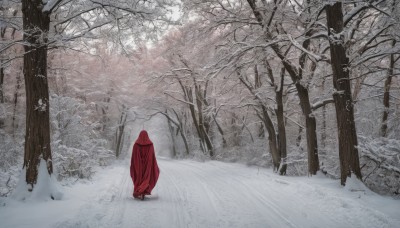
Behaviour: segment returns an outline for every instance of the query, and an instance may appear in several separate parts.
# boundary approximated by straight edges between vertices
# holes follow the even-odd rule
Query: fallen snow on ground
[[[128,161],[100,170],[91,183],[78,183],[69,187],[63,187],[64,196],[62,200],[48,201],[18,201],[8,198],[0,198],[0,227],[43,227],[69,228],[90,227],[172,227],[260,227],[264,228],[299,227],[363,227],[400,227],[400,201],[378,195],[370,191],[355,179],[349,179],[347,187],[341,187],[338,180],[332,180],[323,176],[305,177],[289,177],[276,175],[271,170],[213,161],[203,163],[187,160],[172,160],[159,158],[160,179],[152,195],[141,201],[132,198],[133,185],[130,178]]]

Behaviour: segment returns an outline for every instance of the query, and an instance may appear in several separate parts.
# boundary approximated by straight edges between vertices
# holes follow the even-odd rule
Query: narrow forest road
[[[284,177],[273,174],[271,170],[213,161],[203,163],[186,160],[170,160],[159,158],[159,164],[161,172],[159,181],[151,196],[142,201],[132,198],[132,182],[129,176],[129,163],[120,164],[99,171],[95,176],[96,180],[91,183],[80,183],[64,189],[65,195],[63,200],[38,203],[33,204],[16,202],[9,206],[0,207],[0,227],[55,227],[59,228],[94,227],[114,228],[119,227],[169,227],[173,228],[186,227],[251,227],[270,228],[291,227],[400,227],[400,201],[376,195],[353,181],[345,188],[340,187],[338,180],[331,180],[321,176],[311,177]]]

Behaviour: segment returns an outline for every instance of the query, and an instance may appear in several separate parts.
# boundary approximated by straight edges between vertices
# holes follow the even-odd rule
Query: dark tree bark
[[[278,147],[280,152],[281,158],[281,165],[279,171],[280,175],[286,175],[287,163],[286,134],[284,117],[283,100],[283,89],[284,83],[285,69],[283,68],[281,73],[280,84],[279,89],[276,90],[276,96],[277,108],[275,111],[277,116],[278,130]]]
[[[18,126],[16,124],[16,118],[18,105],[19,91],[20,90],[22,81],[20,73],[18,73],[17,78],[17,80],[14,95],[13,115],[12,120],[12,126],[11,124],[13,131],[13,136],[15,139],[15,132]]]
[[[283,98],[283,89],[284,83],[285,69],[286,68],[282,67],[280,77],[280,84],[278,85],[276,84],[271,66],[267,60],[265,60],[265,64],[267,69],[267,73],[270,79],[272,86],[274,86],[275,90],[277,108],[275,109],[275,113],[277,117],[277,126],[278,130],[277,139],[278,143],[277,148],[279,152],[280,163],[279,161],[280,166],[278,167],[280,175],[286,175],[287,163],[286,134],[285,123],[284,119]],[[261,80],[257,77],[255,83],[261,84]],[[258,73],[256,70],[256,76]]]
[[[300,105],[305,118],[306,126],[306,135],[308,154],[308,170],[310,175],[316,175],[316,173],[319,169],[318,144],[317,144],[316,121],[314,114],[313,116],[311,105],[309,101],[309,96],[308,89],[301,85],[300,81],[296,81],[295,85],[297,89],[300,100]]]
[[[4,103],[4,93],[3,88],[4,82],[4,78],[5,74],[4,76],[3,60],[0,60],[0,103]]]
[[[0,55],[0,103],[4,103],[4,79],[5,75],[4,72],[3,59],[3,55]],[[6,28],[4,27],[5,28],[1,28],[0,33],[0,40],[3,41],[5,36]],[[0,127],[1,129],[4,125],[4,118],[0,118]]]
[[[30,190],[32,190],[37,181],[38,173],[38,166],[41,159],[45,160],[49,174],[52,174],[53,170],[50,142],[49,109],[49,97],[47,73],[47,35],[49,30],[50,18],[48,14],[42,12],[43,5],[42,0],[22,0],[23,24],[25,46],[24,47],[24,64],[23,68],[26,91],[26,125],[24,167],[26,168],[26,181],[30,186]]]
[[[278,147],[277,137],[273,123],[267,111],[267,109],[263,104],[262,106],[262,119],[267,130],[268,134],[268,138],[270,151],[273,161],[274,169],[278,170],[280,166],[281,158],[280,153]]]
[[[296,146],[299,147],[300,147],[302,139],[302,137],[303,127],[301,126],[299,126],[298,131],[298,136],[296,138]]]
[[[336,92],[333,95],[336,111],[339,145],[339,154],[341,173],[341,184],[345,185],[347,177],[351,176],[352,171],[356,176],[357,178],[362,179],[359,162],[357,137],[354,116],[354,110],[351,90],[351,86],[348,65],[349,67],[349,59],[346,55],[346,51],[344,47],[343,38],[340,34],[343,32],[344,25],[342,7],[342,2],[336,2],[335,4],[326,6],[326,10],[328,30],[328,34],[331,38],[329,38],[331,58],[331,63],[333,74],[333,84]]]
[[[390,60],[389,67],[386,80],[385,79],[384,92],[384,96],[383,101],[384,109],[382,119],[381,131],[381,135],[382,137],[386,137],[387,135],[387,131],[388,127],[387,122],[389,113],[390,103],[390,91],[392,80],[394,73],[395,62],[395,58],[394,54],[390,54]],[[392,47],[394,47],[396,43],[396,40],[392,40]]]

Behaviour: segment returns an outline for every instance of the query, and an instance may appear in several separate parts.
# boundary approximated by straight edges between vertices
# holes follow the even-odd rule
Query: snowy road
[[[80,227],[184,227],[266,227],[298,227],[400,227],[400,201],[379,196],[369,191],[354,181],[350,181],[349,186],[345,188],[339,187],[339,181],[320,177],[284,177],[274,174],[270,170],[212,161],[203,163],[186,160],[182,161],[158,159],[161,172],[159,181],[151,196],[144,201],[135,200],[131,196],[133,187],[129,174],[129,165],[117,165],[100,171],[96,176],[96,181],[84,184],[80,183],[64,189],[65,195],[64,200],[37,203],[7,202],[0,210],[0,227],[55,227],[59,228]]]

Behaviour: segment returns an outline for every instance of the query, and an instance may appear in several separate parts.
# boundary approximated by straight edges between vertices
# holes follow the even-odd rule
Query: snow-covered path
[[[0,207],[0,227],[56,227],[60,228],[75,227],[193,227],[311,227],[400,227],[400,201],[376,195],[352,179],[346,188],[339,187],[339,181],[317,176],[312,178],[302,177],[284,177],[273,174],[271,170],[213,161],[202,163],[196,161],[159,159],[159,164],[161,172],[159,181],[151,196],[142,201],[136,200],[131,197],[133,187],[129,174],[129,163],[120,164],[99,171],[92,183],[81,183],[64,188],[65,196],[62,201],[36,202],[20,202],[5,200]]]

